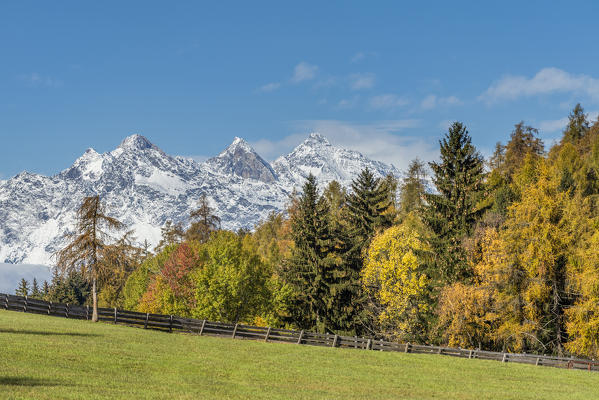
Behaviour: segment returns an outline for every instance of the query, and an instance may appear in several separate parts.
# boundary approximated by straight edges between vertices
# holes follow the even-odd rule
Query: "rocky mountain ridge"
[[[101,154],[90,148],[68,168],[51,177],[25,172],[0,183],[0,262],[53,265],[52,254],[65,245],[64,234],[75,227],[75,213],[84,196],[100,194],[112,215],[134,230],[138,243],[147,240],[153,247],[160,239],[160,229],[168,219],[187,225],[190,211],[195,208],[201,195],[205,193],[225,229],[251,229],[270,213],[284,210],[294,189],[300,189],[308,174],[314,174],[322,186],[334,179],[347,186],[363,168],[368,168],[380,177],[390,173],[399,176],[399,171],[394,167],[367,158],[358,152],[332,146],[324,136],[313,133],[290,153],[269,164],[243,139],[237,138],[219,155],[201,163],[179,156],[170,156],[141,135],[128,136],[115,150]]]

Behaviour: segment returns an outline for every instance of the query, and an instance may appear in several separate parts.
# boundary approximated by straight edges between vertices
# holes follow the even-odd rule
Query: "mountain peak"
[[[224,156],[228,154],[233,154],[239,151],[251,153],[255,153],[254,149],[244,139],[239,137],[235,137],[233,141],[218,157]]]
[[[216,157],[209,159],[206,163],[221,173],[226,174],[232,174],[244,178],[249,178],[266,182],[273,182],[277,180],[276,175],[270,164],[260,157],[248,143],[243,138],[235,137],[232,143],[222,152]]]
[[[309,145],[322,145],[329,146],[331,145],[327,138],[321,134],[317,132],[312,132],[304,142],[304,144]]]
[[[139,134],[134,134],[127,137],[123,140],[119,146],[120,148],[131,149],[143,150],[144,149],[153,148],[154,146],[148,139],[143,136]]]

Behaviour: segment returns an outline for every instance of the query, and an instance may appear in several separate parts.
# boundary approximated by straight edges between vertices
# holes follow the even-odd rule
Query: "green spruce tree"
[[[433,173],[433,181],[438,193],[425,194],[427,206],[423,209],[423,220],[432,232],[429,242],[432,250],[435,255],[431,273],[438,277],[442,284],[469,279],[472,274],[467,262],[465,252],[462,246],[462,242],[471,232],[475,223],[486,209],[478,205],[482,196],[484,175],[483,170],[483,159],[471,143],[471,138],[465,126],[459,122],[453,123],[445,137],[440,142],[440,162],[428,163]]]
[[[285,268],[285,280],[293,288],[294,296],[292,303],[291,318],[293,323],[304,329],[316,329],[320,331],[326,331],[331,329],[332,325],[330,312],[332,304],[330,289],[334,259],[330,253],[333,243],[333,239],[330,234],[329,218],[330,211],[324,197],[319,197],[315,176],[310,175],[303,187],[303,192],[298,199],[291,216],[292,237],[295,245]]]
[[[34,277],[32,284],[31,293],[31,297],[37,299],[41,297],[41,294],[39,286],[36,278]]]
[[[15,292],[16,295],[21,296],[28,296],[29,294],[29,290],[30,290],[28,281],[24,278],[22,278],[19,283],[19,285]]]
[[[582,106],[578,103],[571,112],[569,116],[569,120],[568,125],[563,135],[562,142],[569,142],[575,144],[583,138],[585,137],[589,130],[589,123],[586,115]]]

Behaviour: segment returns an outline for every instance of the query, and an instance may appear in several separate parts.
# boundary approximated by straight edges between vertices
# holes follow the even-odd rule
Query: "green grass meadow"
[[[98,323],[0,310],[0,399],[477,399],[599,399],[599,373],[447,357],[345,349],[336,349],[180,334],[171,334],[103,323]]]

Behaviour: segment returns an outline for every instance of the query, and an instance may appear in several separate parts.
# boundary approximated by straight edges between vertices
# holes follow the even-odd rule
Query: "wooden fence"
[[[599,362],[591,360],[530,354],[509,353],[392,342],[381,339],[292,330],[199,320],[170,315],[146,313],[122,310],[115,308],[99,308],[98,312],[100,321],[168,332],[184,332],[202,335],[208,335],[233,338],[259,340],[267,342],[280,342],[320,346],[409,353],[444,355],[472,359],[494,360],[504,362],[512,362],[572,369],[582,369],[590,371],[599,371]],[[55,303],[42,300],[0,293],[0,308],[17,311],[79,319],[91,319],[92,312],[89,306],[84,306]]]

